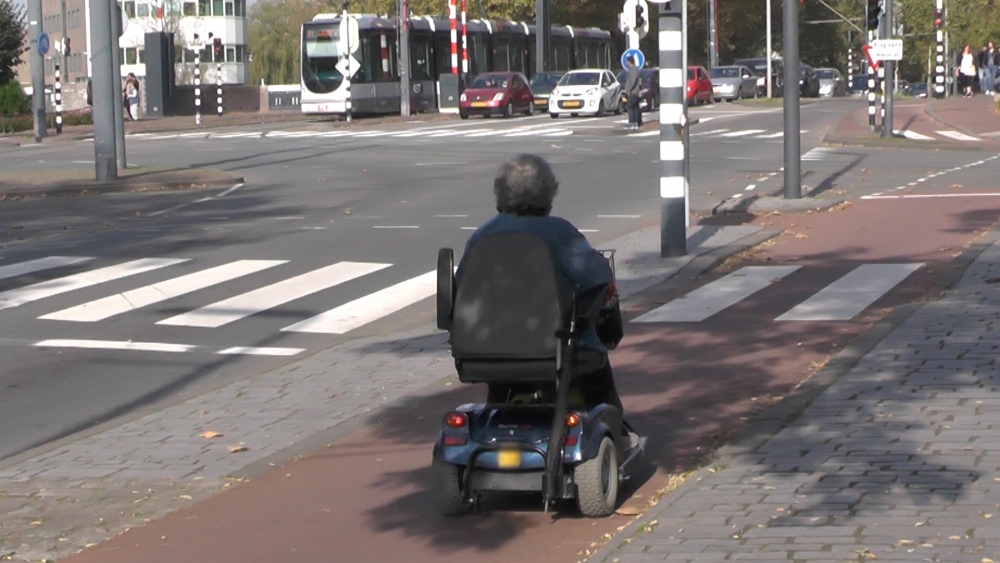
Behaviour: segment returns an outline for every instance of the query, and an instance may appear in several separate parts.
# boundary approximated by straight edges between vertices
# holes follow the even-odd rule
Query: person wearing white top
[[[978,73],[976,66],[976,62],[970,45],[966,43],[960,56],[958,68],[958,76],[960,87],[964,88],[965,92],[962,96],[968,98],[973,97],[973,84]]]

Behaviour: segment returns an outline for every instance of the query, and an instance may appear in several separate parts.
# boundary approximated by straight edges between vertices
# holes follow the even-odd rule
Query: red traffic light
[[[217,59],[222,55],[223,51],[223,47],[221,38],[216,37],[213,41],[213,47],[214,53]]]
[[[938,28],[942,27],[944,22],[942,10],[934,10],[934,27]]]

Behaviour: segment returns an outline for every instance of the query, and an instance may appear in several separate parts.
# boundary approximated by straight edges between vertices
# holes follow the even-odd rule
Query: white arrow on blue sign
[[[628,70],[628,59],[631,55],[636,57],[637,65],[639,68],[643,68],[645,64],[645,57],[641,51],[637,49],[630,49],[625,51],[622,55],[621,60],[621,64],[624,69]]]
[[[39,35],[37,42],[39,52],[43,57],[47,54],[50,48],[50,39],[48,35],[44,32]]]

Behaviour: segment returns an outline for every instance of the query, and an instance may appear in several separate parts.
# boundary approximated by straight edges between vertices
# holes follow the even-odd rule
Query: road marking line
[[[447,165],[464,165],[464,162],[427,162],[425,163],[416,163],[415,166],[437,166],[442,165],[440,166]]]
[[[252,137],[261,137],[263,134],[263,132],[246,132],[244,133],[229,133],[215,134],[211,135],[211,138],[218,139],[249,138]]]
[[[477,230],[477,227],[460,227],[461,230],[468,230],[473,231]]]
[[[456,214],[454,215],[435,215],[432,217],[437,218],[466,218],[469,216],[466,214]]]
[[[269,138],[301,138],[306,137],[319,136],[320,132],[302,131],[270,131],[265,134],[264,137]]]
[[[551,132],[547,133],[543,133],[542,136],[547,137],[557,137],[570,136],[575,134],[572,130],[561,130],[559,131]]]
[[[749,184],[745,189],[745,191],[751,191],[755,189],[757,185],[753,184]]]
[[[773,139],[780,138],[784,136],[784,132],[778,132],[780,133],[775,133],[763,135],[760,135],[754,138],[763,139]]]
[[[6,279],[48,269],[77,264],[94,259],[91,257],[75,257],[51,256],[27,261],[5,266],[0,266],[0,279]]]
[[[388,268],[391,264],[347,262],[340,262],[252,291],[208,305],[199,309],[157,322],[158,325],[216,328],[241,319],[383,269]]]
[[[373,229],[419,229],[419,226],[372,226]]]
[[[977,138],[966,135],[957,131],[937,131],[937,134],[956,140],[967,142],[979,142],[982,140]]]
[[[955,193],[951,194],[913,194],[886,196],[878,196],[872,195],[866,196],[862,196],[861,199],[910,199],[933,198],[947,198],[970,197],[1000,197],[1000,193]]]
[[[579,232],[584,233],[596,233],[600,232],[599,230],[595,229],[580,229]]]
[[[244,186],[244,183],[238,183],[219,194],[213,197],[220,198],[230,194],[235,191]]]
[[[269,356],[293,356],[305,351],[305,349],[299,348],[271,347],[246,347],[238,346],[221,350],[216,354],[231,355],[246,355]]]
[[[906,138],[913,140],[926,141],[933,141],[935,138],[917,133],[913,131],[906,130],[902,130],[895,133],[900,134]]]
[[[112,350],[145,351],[180,353],[189,352],[197,349],[200,347],[195,345],[147,342],[90,340],[56,339],[38,341],[34,346],[39,347],[53,347]]]
[[[639,137],[643,137],[656,136],[660,134],[661,131],[656,130],[650,131],[639,133],[635,133],[626,135],[631,138]]]
[[[700,322],[752,295],[757,292],[770,286],[773,280],[783,278],[798,270],[802,266],[748,266],[710,283],[643,315],[632,321],[639,323],[682,322]]]
[[[284,332],[300,332],[324,334],[343,334],[382,318],[436,294],[437,274],[435,270],[427,273],[368,295],[311,318],[281,329]]]
[[[84,288],[188,261],[188,259],[143,258],[117,265],[55,279],[0,293],[0,310],[11,308],[42,299],[78,289]]]
[[[745,130],[726,133],[720,136],[726,138],[732,138],[741,137],[760,134],[765,132],[765,130],[760,130],[752,129],[750,130]]]
[[[597,215],[598,218],[609,219],[637,219],[641,218],[641,215],[620,215],[611,214],[607,215]]]
[[[710,135],[724,133],[731,131],[728,129],[720,129],[705,132],[691,133],[690,137]]]
[[[288,260],[241,260],[153,284],[86,303],[39,317],[40,319],[79,322],[95,322],[193,292],[282,264]]]
[[[787,312],[774,320],[778,321],[846,321],[851,319],[891,290],[924,264],[920,263],[906,264],[865,264],[858,267]]]
[[[147,214],[147,216],[158,216],[169,212],[178,210],[186,207],[190,205],[190,203],[183,203],[185,204],[180,204],[169,208]]]

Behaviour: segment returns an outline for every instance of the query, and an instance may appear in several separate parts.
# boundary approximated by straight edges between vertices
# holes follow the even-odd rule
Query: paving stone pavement
[[[705,468],[630,527],[627,533],[597,553],[590,563],[769,561],[832,563],[872,561],[924,561],[989,563],[1000,560],[1000,337],[1000,270],[1000,242],[992,244],[974,261],[955,288],[938,301],[926,303],[888,335],[789,424],[755,447],[735,448],[716,465]]]
[[[242,472],[297,443],[350,421],[374,416],[380,407],[437,384],[443,390],[456,379],[444,333],[430,331],[359,340],[337,346],[250,380],[239,382],[10,465],[0,464],[0,560],[31,561],[54,560],[210,496],[242,480]],[[689,232],[690,256],[665,260],[658,258],[659,229],[644,229],[601,246],[616,249],[620,292],[626,298],[670,277],[697,255],[729,245],[734,253],[743,248],[739,240],[759,232],[760,227],[692,228]],[[200,435],[212,431],[223,435],[209,440]],[[245,451],[229,453],[233,446],[246,447]]]

